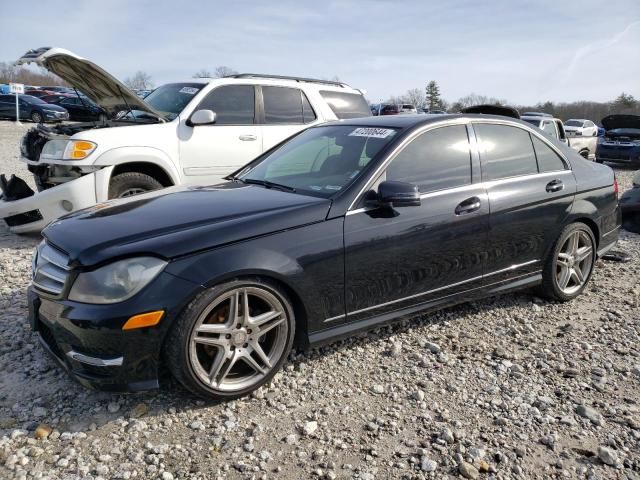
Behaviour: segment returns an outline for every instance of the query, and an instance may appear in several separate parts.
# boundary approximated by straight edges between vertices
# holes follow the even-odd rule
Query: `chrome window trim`
[[[397,303],[440,291],[467,283],[510,271],[539,262],[541,260],[535,259],[519,264],[515,264],[505,268],[479,276],[473,277],[465,280],[415,294],[361,309],[350,312],[323,320],[323,323],[327,323],[356,314],[368,311]]]
[[[370,176],[368,180],[355,197],[347,209],[346,215],[349,215],[351,211],[364,211],[364,208],[354,209],[354,206],[358,204],[362,197],[370,188],[381,173],[406,145],[418,136],[431,130],[447,126],[464,125],[472,129],[474,133],[473,124],[495,124],[509,126],[519,128],[535,136],[554,151],[561,159],[566,169],[549,172],[538,172],[530,174],[476,183],[472,183],[463,187],[491,184],[505,180],[509,180],[537,175],[541,176],[554,173],[563,172],[572,172],[571,165],[562,151],[552,143],[542,133],[538,133],[533,125],[508,120],[485,118],[480,118],[476,119],[465,117],[454,119],[448,119],[428,124],[417,130],[407,137],[390,152],[387,157]],[[482,155],[480,151],[477,139],[474,134],[474,139],[469,138],[471,156],[476,155],[481,159]],[[443,189],[436,192],[445,192],[454,189]],[[482,169],[482,159],[479,167]],[[428,195],[435,192],[427,192]]]

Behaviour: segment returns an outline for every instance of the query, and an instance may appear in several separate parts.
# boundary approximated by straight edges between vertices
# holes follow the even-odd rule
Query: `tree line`
[[[470,106],[487,104],[509,106],[513,106],[521,113],[529,111],[544,112],[564,120],[571,118],[583,118],[590,119],[598,123],[604,117],[611,114],[633,114],[640,115],[640,101],[631,95],[624,92],[614,99],[607,102],[582,101],[566,102],[542,102],[532,105],[522,105],[514,104],[505,99],[491,97],[474,93],[464,96],[453,102],[449,102],[442,98],[437,81],[431,80],[424,89],[418,88],[410,89],[403,95],[389,97],[385,103],[396,104],[411,104],[418,108],[432,110],[443,110],[452,113],[456,113]]]

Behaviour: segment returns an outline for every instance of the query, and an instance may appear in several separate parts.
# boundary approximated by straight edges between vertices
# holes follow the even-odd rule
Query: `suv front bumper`
[[[70,212],[97,204],[96,193],[97,172],[93,172],[73,180],[36,193],[32,196],[12,201],[0,200],[0,218],[4,220],[12,233],[20,233],[39,232],[50,222]]]

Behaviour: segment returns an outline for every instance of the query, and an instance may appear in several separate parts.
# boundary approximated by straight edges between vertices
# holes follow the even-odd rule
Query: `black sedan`
[[[87,97],[72,96],[68,96],[52,102],[66,109],[69,113],[70,120],[77,121],[103,121],[107,119],[106,112]]]
[[[31,323],[53,355],[83,384],[103,389],[132,391],[158,387],[159,365],[164,365],[190,390],[205,397],[232,398],[248,393],[271,379],[284,362],[290,349],[322,343],[423,311],[517,289],[537,286],[541,294],[558,301],[571,301],[586,288],[597,258],[616,244],[620,222],[616,182],[611,168],[590,162],[525,123],[507,117],[467,114],[463,115],[378,117],[343,121],[310,128],[269,151],[219,185],[157,191],[127,200],[116,200],[72,214],[48,225],[34,259],[34,275],[29,297]]]
[[[30,120],[36,123],[67,121],[69,117],[67,110],[60,106],[49,104],[38,98],[28,95],[18,95],[20,119],[25,119]],[[16,119],[16,102],[15,95],[10,94],[8,95],[0,95],[0,118]]]

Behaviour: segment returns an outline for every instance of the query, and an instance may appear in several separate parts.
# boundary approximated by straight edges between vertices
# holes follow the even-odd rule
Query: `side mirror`
[[[208,125],[216,123],[216,113],[211,110],[206,109],[204,110],[198,110],[192,114],[190,118],[185,122],[188,126],[192,127],[200,125]]]
[[[409,183],[394,181],[384,181],[378,185],[378,202],[383,206],[395,207],[410,206],[417,206],[421,205],[420,193],[417,186]]]

